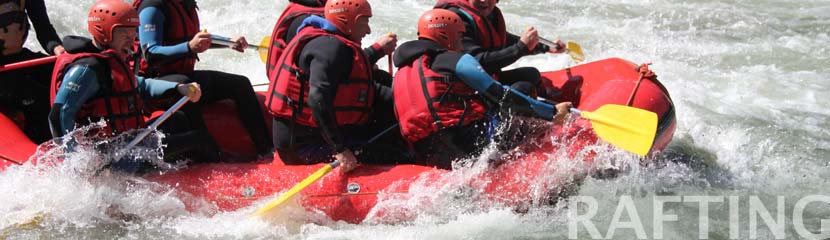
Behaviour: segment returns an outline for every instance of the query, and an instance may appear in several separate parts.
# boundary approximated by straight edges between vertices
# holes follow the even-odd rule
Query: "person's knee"
[[[523,94],[531,96],[534,95],[535,85],[528,81],[520,81],[513,83],[511,86],[511,88],[515,89]]]
[[[520,70],[521,71],[520,75],[522,76],[522,80],[524,81],[528,81],[529,82],[535,86],[539,85],[541,82],[541,74],[539,70],[533,67],[525,67]]]

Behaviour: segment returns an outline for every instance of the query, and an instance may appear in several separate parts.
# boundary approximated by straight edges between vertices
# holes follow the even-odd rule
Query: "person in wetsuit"
[[[465,30],[462,20],[453,12],[442,9],[434,9],[424,13],[418,21],[418,40],[403,43],[396,51],[394,60],[399,69],[395,76],[394,96],[396,116],[400,123],[402,135],[415,151],[417,163],[447,169],[452,168],[452,162],[479,152],[488,144],[493,136],[487,133],[494,123],[488,118],[488,114],[497,111],[549,120],[562,121],[572,104],[568,102],[553,105],[533,99],[518,90],[495,81],[471,55],[463,52],[462,36]]]
[[[290,0],[290,2],[279,18],[274,27],[271,37],[271,44],[269,48],[268,59],[266,63],[266,72],[269,79],[273,79],[275,74],[280,70],[275,66],[279,61],[286,46],[298,33],[300,27],[308,16],[314,16],[324,17],[323,11],[327,0]],[[397,35],[390,33],[380,38],[369,51],[374,51],[374,49],[381,49],[386,54],[391,54],[395,46]],[[392,76],[387,72],[373,67],[373,74],[376,78],[375,81],[387,86],[391,87]]]
[[[516,62],[522,57],[546,52],[557,53],[564,53],[565,45],[557,39],[555,48],[539,43],[538,31],[532,27],[527,28],[521,36],[512,35],[506,31],[505,21],[500,9],[496,5],[499,0],[438,0],[434,8],[446,9],[455,12],[462,20],[465,27],[465,33],[462,40],[464,51],[475,57],[484,68],[487,73],[493,75],[499,82],[510,85],[518,81],[525,81],[534,86],[537,93],[541,96],[547,97],[553,94],[554,89],[548,89],[542,86],[540,71],[533,67],[522,67],[504,71],[503,68]]]
[[[91,7],[88,19],[88,29],[93,39],[75,36],[69,36],[63,39],[67,47],[67,52],[58,56],[51,82],[52,88],[53,103],[49,117],[50,128],[54,137],[61,137],[76,128],[103,119],[108,124],[102,131],[107,136],[114,136],[133,129],[145,127],[145,112],[143,107],[145,100],[150,98],[188,96],[192,102],[197,102],[203,96],[198,83],[185,84],[138,77],[129,69],[138,20],[138,15],[130,5],[119,0],[101,0]],[[166,146],[164,150],[165,158],[198,156],[199,161],[214,161],[218,159],[214,149],[206,149],[204,140],[207,135],[206,131],[194,130],[183,124],[182,114],[173,116],[161,125],[160,129],[169,135],[164,139]],[[141,165],[134,161],[123,159],[111,166],[123,171],[132,172],[140,170]],[[185,107],[194,105],[186,103]]]
[[[275,149],[285,164],[310,164],[330,161],[332,157],[342,164],[341,171],[347,172],[354,168],[359,161],[363,163],[403,161],[400,147],[394,142],[401,142],[398,135],[386,130],[397,126],[394,119],[391,88],[377,82],[372,70],[374,63],[397,46],[393,34],[363,50],[360,43],[364,36],[370,33],[369,19],[372,15],[371,5],[365,0],[329,0],[325,6],[325,18],[311,15],[304,20],[296,37],[288,43],[278,63],[277,71],[269,75],[271,82],[266,106],[274,117],[273,130]],[[384,138],[367,144],[375,135]],[[394,134],[381,134],[385,132]]]
[[[195,70],[195,64],[198,59],[197,54],[202,53],[212,46],[211,34],[206,32],[200,32],[199,28],[200,24],[197,12],[198,8],[195,0],[136,0],[132,5],[137,9],[141,23],[139,30],[137,49],[143,53],[139,66],[141,76],[157,78],[163,80],[181,83],[198,82],[202,87],[204,94],[201,104],[209,104],[226,99],[231,99],[235,104],[238,116],[253,142],[256,154],[261,157],[271,156],[273,145],[268,135],[265,118],[260,107],[259,101],[248,78],[244,76],[217,71],[203,70]],[[237,37],[230,40],[239,44],[232,49],[243,52],[248,44],[244,37]],[[201,113],[187,113],[194,125],[204,125]],[[168,104],[160,104],[164,107]]]

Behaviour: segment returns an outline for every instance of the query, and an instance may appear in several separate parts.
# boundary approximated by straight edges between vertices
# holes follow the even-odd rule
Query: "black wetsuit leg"
[[[164,161],[171,162],[187,158],[201,163],[216,162],[220,161],[220,152],[218,146],[205,127],[198,128],[191,125],[192,121],[187,113],[199,112],[197,105],[189,104],[185,104],[179,112],[173,114],[169,119],[159,126],[159,129],[166,134],[163,142],[167,145],[164,149]]]
[[[372,108],[371,119],[366,125],[355,128],[346,133],[350,136],[361,136],[361,141],[364,145],[360,147],[360,153],[356,155],[361,163],[390,164],[414,163],[414,154],[409,149],[408,145],[400,134],[400,127],[394,112],[394,106],[393,93],[391,88],[391,75],[384,71],[376,70],[374,74],[376,80],[385,76],[390,77],[388,83],[377,82],[375,86],[375,100]],[[374,139],[371,143],[367,141]]]
[[[324,162],[329,162],[333,160],[332,156],[333,154],[330,146],[323,138],[320,129],[304,126],[297,124],[293,125],[294,142],[292,146],[291,142],[292,126],[290,119],[285,119],[274,117],[272,128],[276,152],[284,163],[288,165],[295,165],[314,164]]]
[[[248,132],[256,148],[257,154],[271,154],[273,145],[268,135],[265,119],[260,106],[260,102],[252,87],[248,78],[244,76],[215,71],[196,71],[192,74],[191,78],[201,85],[203,95],[200,101],[201,105],[213,103],[220,100],[229,99],[233,101],[237,110],[237,114],[243,125]]]
[[[504,71],[497,73],[498,78],[499,82],[512,87],[520,91],[521,92],[531,96],[536,96],[535,92],[544,93],[538,89],[542,87],[541,80],[541,74],[536,68],[532,67],[520,67],[512,70]],[[529,86],[525,84],[514,85],[521,82],[525,82],[529,83]]]
[[[354,150],[359,162],[364,163],[378,164],[413,163],[412,154],[408,154],[405,143],[400,136],[400,131],[398,127],[393,128],[368,145],[367,141],[393,126],[395,124],[369,124],[362,126],[341,126],[341,130],[344,134],[347,148]],[[333,152],[330,146],[323,138],[320,129],[298,125],[294,125],[294,145],[291,145],[291,119],[274,118],[272,128],[276,152],[284,163],[290,165],[313,164],[332,161]]]
[[[417,155],[416,164],[429,166],[433,166],[444,169],[451,169],[454,161],[460,160],[477,154],[490,142],[487,133],[489,126],[489,121],[479,121],[465,126],[450,127],[413,143],[414,150]]]

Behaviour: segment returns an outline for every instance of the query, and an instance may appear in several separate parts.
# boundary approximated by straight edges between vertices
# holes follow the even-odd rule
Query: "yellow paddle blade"
[[[283,204],[289,199],[304,189],[324,176],[330,172],[335,167],[340,164],[336,162],[326,165],[313,173],[308,177],[283,194],[283,195],[276,199],[272,201],[249,216],[252,217],[260,215],[266,213],[271,210]]]
[[[658,119],[656,113],[641,109],[622,105],[611,104],[607,104],[593,112],[581,111],[581,117],[591,120],[592,126],[597,135],[606,142],[641,156],[645,156],[650,150],[654,141],[656,133]]]
[[[270,46],[271,42],[271,36],[267,36],[262,39],[257,47],[257,51],[259,54],[260,58],[263,63],[267,63],[268,59],[268,46]]]
[[[577,64],[583,62],[585,59],[581,46],[577,43],[568,41],[566,49],[567,49],[567,54],[571,56],[572,58]]]

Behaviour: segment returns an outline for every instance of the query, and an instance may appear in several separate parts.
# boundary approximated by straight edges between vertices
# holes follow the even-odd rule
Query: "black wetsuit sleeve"
[[[50,54],[54,54],[53,49],[57,46],[62,44],[60,39],[51,23],[43,0],[28,0],[25,7],[28,15],[36,32],[38,41],[45,51]]]
[[[340,41],[330,37],[319,37],[310,41],[303,49],[300,54],[299,63],[299,67],[309,73],[309,84],[310,86],[308,100],[315,122],[321,131],[323,137],[332,148],[335,153],[340,152],[344,150],[343,137],[338,126],[334,106],[334,101],[338,86],[338,82],[349,76],[352,66],[354,53],[350,48]]]
[[[456,73],[456,67],[459,61],[466,53],[452,52],[445,52],[436,56],[431,66],[431,69],[446,76],[454,76]]]
[[[525,44],[518,40],[516,36],[511,37],[509,33],[506,47],[489,49],[482,47],[478,38],[475,23],[470,19],[462,17],[465,27],[465,32],[462,38],[462,44],[466,52],[475,57],[488,73],[492,74],[498,72],[503,68],[512,64],[522,57],[530,54],[530,52]],[[465,16],[467,13],[462,13],[460,9],[455,8],[448,9],[455,12],[460,16]]]
[[[375,64],[379,60],[385,56],[386,56],[386,53],[384,53],[381,47],[376,43],[370,46],[371,47],[364,48],[364,52],[366,55],[370,63]]]

